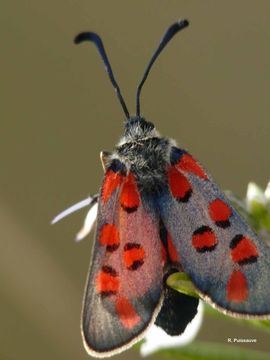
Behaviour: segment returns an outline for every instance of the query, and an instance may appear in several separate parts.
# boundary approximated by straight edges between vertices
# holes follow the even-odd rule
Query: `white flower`
[[[270,182],[268,182],[266,189],[264,193],[265,196],[267,201],[270,203]]]
[[[265,206],[267,202],[266,195],[267,191],[269,193],[270,191],[268,187],[268,191],[266,188],[265,194],[263,191],[258,185],[252,182],[248,183],[246,199],[247,201],[247,207],[249,211],[252,210],[252,209],[254,202]]]
[[[186,345],[192,341],[196,336],[200,328],[202,322],[203,314],[203,303],[200,299],[199,303],[197,315],[193,319],[187,326],[183,334],[176,336],[169,336],[166,332],[156,325],[152,325],[146,334],[145,338],[145,342],[142,344],[140,349],[141,355],[146,356],[161,349],[166,348],[178,347]]]

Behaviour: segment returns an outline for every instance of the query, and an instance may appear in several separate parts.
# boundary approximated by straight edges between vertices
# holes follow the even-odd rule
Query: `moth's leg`
[[[71,206],[60,213],[56,216],[54,218],[51,222],[51,224],[54,224],[58,222],[64,218],[77,211],[85,207],[90,206],[90,210],[96,204],[98,200],[99,194],[94,194],[96,195],[89,196],[85,199],[84,199],[77,203]]]
[[[110,157],[111,153],[107,151],[101,151],[100,153],[100,157],[102,165],[104,172],[105,172],[107,168],[108,158]]]

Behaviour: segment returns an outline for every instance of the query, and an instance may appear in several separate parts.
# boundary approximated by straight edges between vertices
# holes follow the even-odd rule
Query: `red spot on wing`
[[[248,286],[246,278],[244,274],[239,270],[235,270],[231,275],[231,276],[227,284],[227,298],[229,301],[233,301],[239,303],[240,303],[246,300],[248,295]]]
[[[238,240],[236,244],[236,245],[231,244],[232,249],[231,250],[231,256],[233,261],[241,264],[242,263],[246,263],[256,261],[257,258],[259,254],[258,253],[257,248],[253,242],[248,238],[243,236],[241,237],[238,236],[234,237]]]
[[[141,266],[142,266],[144,262],[145,252],[143,248],[140,244],[136,243],[127,243],[124,247],[123,259],[125,264],[128,269],[132,270],[136,270]]]
[[[123,176],[111,170],[108,170],[105,176],[105,178],[103,184],[101,195],[101,199],[103,203],[106,203],[112,194],[121,184],[123,180]]]
[[[232,211],[228,205],[223,201],[221,199],[217,198],[209,204],[208,209],[210,218],[215,222],[224,222],[228,221],[230,216],[232,215]]]
[[[118,315],[121,322],[125,328],[130,329],[134,328],[141,320],[140,316],[137,313],[133,306],[127,298],[123,297],[119,297],[116,301],[116,311]]]
[[[176,166],[181,170],[192,173],[206,180],[209,178],[207,176],[201,167],[191,155],[187,153],[185,153],[181,156],[180,160]]]
[[[122,191],[121,190],[120,201],[121,205],[125,210],[129,212],[133,211],[137,209],[140,203],[140,199],[138,190],[136,182],[134,176],[130,171],[128,175],[125,179]]]
[[[172,194],[177,200],[182,201],[184,202],[188,200],[191,194],[192,190],[192,189],[191,185],[186,177],[177,170],[175,166],[171,166],[169,169],[168,173],[168,177],[170,189]]]
[[[117,273],[111,267],[105,266],[104,266],[100,272],[98,274],[96,278],[96,289],[98,294],[105,295],[110,295],[115,294],[118,292],[120,283],[119,280]]]
[[[119,233],[115,225],[113,224],[106,224],[101,228],[99,238],[99,243],[104,246],[108,246],[108,250],[112,249],[116,249],[119,246],[120,242]]]
[[[180,262],[179,259],[177,252],[172,241],[171,237],[168,232],[167,235],[167,242],[169,258],[170,258],[171,262]]]
[[[195,249],[200,252],[209,251],[214,250],[214,249],[218,242],[215,234],[211,228],[207,226],[203,226],[194,231],[192,238],[192,244]]]

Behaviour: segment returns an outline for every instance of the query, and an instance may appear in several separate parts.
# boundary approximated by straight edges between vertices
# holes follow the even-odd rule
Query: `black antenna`
[[[90,32],[85,32],[77,35],[74,40],[75,44],[78,44],[84,41],[89,41],[93,42],[96,46],[102,59],[105,66],[106,71],[115,90],[117,96],[120,102],[127,119],[130,117],[129,112],[123,98],[119,87],[114,77],[111,66],[107,57],[101,38],[96,33]]]
[[[189,24],[188,20],[184,19],[177,22],[171,25],[166,32],[161,40],[159,45],[155,52],[154,53],[147,66],[143,75],[143,77],[137,89],[136,100],[136,114],[139,118],[140,116],[140,96],[142,88],[155,61],[161,52],[177,32],[183,29],[189,25]]]

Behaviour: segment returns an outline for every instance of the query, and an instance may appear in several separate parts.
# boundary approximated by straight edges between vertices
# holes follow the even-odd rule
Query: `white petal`
[[[63,211],[54,218],[51,222],[51,224],[54,224],[59,221],[71,214],[89,205],[93,201],[93,197],[89,196],[89,197],[71,206]]]
[[[264,193],[262,189],[256,184],[252,182],[251,181],[248,185],[247,190],[247,194],[246,196],[248,208],[250,210],[251,205],[252,207],[252,202],[254,201],[260,204],[265,205],[266,203],[266,198]]]
[[[145,342],[141,346],[140,351],[142,356],[146,356],[161,349],[166,348],[178,347],[186,345],[194,339],[198,332],[200,328],[202,322],[203,312],[203,304],[201,300],[199,302],[198,311],[196,315],[193,319],[187,326],[183,334],[176,336],[170,336],[164,331],[159,327],[153,324],[147,332],[145,338]]]
[[[270,201],[270,181],[267,185],[266,189],[264,193],[267,200],[268,201]]]
[[[84,222],[84,224],[82,228],[77,234],[75,240],[78,241],[79,241],[85,238],[90,232],[95,222],[97,215],[98,203],[95,203],[90,209],[88,212]]]

